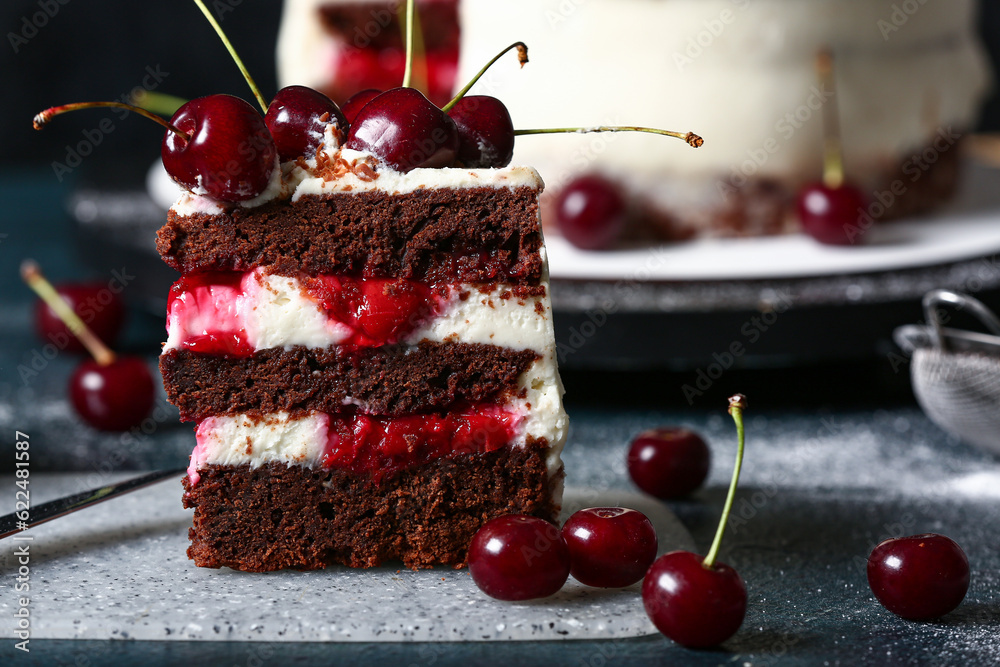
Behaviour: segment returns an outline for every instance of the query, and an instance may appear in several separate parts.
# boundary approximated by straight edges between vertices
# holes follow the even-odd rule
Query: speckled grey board
[[[30,544],[32,638],[121,638],[163,640],[356,641],[456,641],[621,638],[655,633],[642,607],[638,584],[617,591],[588,588],[571,579],[559,594],[547,599],[525,603],[506,603],[490,599],[479,591],[466,570],[437,569],[412,572],[399,566],[360,570],[338,567],[312,572],[243,573],[227,569],[200,569],[185,557],[191,512],[180,508],[180,483],[168,481],[54,521],[20,535],[34,537]],[[691,536],[670,511],[654,500],[623,491],[592,491],[568,488],[563,515],[584,506],[626,506],[642,510],[654,522],[662,551],[693,547]],[[38,501],[87,488],[86,475],[38,475],[31,482]],[[14,595],[0,598],[0,616],[12,619]],[[5,556],[0,577],[11,582],[18,565]]]

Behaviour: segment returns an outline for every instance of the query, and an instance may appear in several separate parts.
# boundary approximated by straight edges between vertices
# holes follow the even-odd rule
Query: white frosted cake
[[[817,51],[827,46],[835,52],[839,111],[847,176],[870,195],[900,179],[906,189],[886,214],[889,218],[926,210],[950,196],[957,180],[960,137],[972,128],[990,75],[974,30],[975,0],[926,3],[908,15],[897,0],[597,0],[583,3],[560,0],[460,0],[457,27],[443,26],[460,34],[456,88],[472,77],[499,49],[519,39],[528,43],[532,62],[525,68],[494,66],[472,92],[502,98],[518,128],[608,124],[630,124],[693,130],[707,139],[703,147],[693,153],[646,135],[624,134],[518,138],[513,161],[536,166],[549,186],[543,204],[578,173],[600,171],[623,184],[657,236],[680,239],[693,235],[755,235],[791,229],[788,203],[802,184],[819,178],[822,166],[822,109],[832,111],[827,92],[819,89],[814,64]],[[386,1],[288,0],[279,51],[281,83],[321,84],[342,75],[330,54],[344,48],[345,38],[332,38],[315,18],[332,6],[357,17],[376,16]],[[454,0],[433,0],[420,6],[454,7]]]

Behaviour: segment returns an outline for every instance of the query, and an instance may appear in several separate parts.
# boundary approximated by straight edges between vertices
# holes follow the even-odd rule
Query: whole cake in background
[[[523,39],[532,50],[532,64],[522,70],[494,69],[472,91],[504,98],[517,127],[558,127],[588,123],[618,124],[624,119],[646,126],[696,125],[711,140],[693,157],[654,149],[640,136],[619,134],[566,137],[557,144],[528,136],[517,140],[514,161],[536,166],[553,194],[581,173],[600,172],[619,183],[644,225],[643,235],[669,240],[703,236],[754,236],[795,230],[790,207],[798,188],[821,177],[823,148],[821,111],[831,100],[817,84],[814,62],[817,51],[828,46],[837,56],[837,102],[847,177],[870,195],[899,183],[886,219],[925,212],[951,197],[958,183],[961,136],[972,129],[990,77],[975,31],[975,0],[924,3],[908,13],[894,0],[596,0],[581,3],[558,0],[429,0],[420,7],[458,8],[457,26],[445,21],[432,30],[448,27],[458,35],[458,71],[451,83],[467,81],[501,45]],[[398,3],[325,0],[288,0],[277,54],[281,83],[315,85],[346,95],[355,87],[378,87],[349,80],[347,62],[365,62],[356,52],[371,48],[361,36]],[[444,85],[452,70],[432,64],[436,86]],[[349,29],[329,16],[352,16],[361,23]]]
[[[397,0],[285,0],[278,53],[279,78],[317,89],[341,104],[354,93],[369,88],[384,90],[397,86],[403,76],[405,65],[404,31],[405,3]],[[459,37],[457,0],[417,0],[418,16],[417,36],[420,42],[415,45],[414,82],[435,104],[442,105],[451,99],[455,87],[458,64]],[[491,40],[491,44],[498,49],[499,41]],[[479,66],[495,54],[495,50]]]
[[[563,471],[560,456],[568,428],[558,373],[538,201],[543,182],[529,166],[498,169],[422,168],[399,172],[369,153],[343,148],[337,122],[330,122],[316,157],[284,161],[264,193],[247,202],[229,203],[185,191],[172,208],[156,243],[163,259],[184,276],[173,286],[168,311],[168,339],[159,362],[166,390],[184,420],[197,422],[197,441],[185,482],[185,506],[195,508],[189,555],[198,565],[254,571],[321,568],[336,562],[362,568],[397,559],[412,567],[464,564],[471,537],[488,520],[507,514],[528,514],[555,521],[560,508]]]

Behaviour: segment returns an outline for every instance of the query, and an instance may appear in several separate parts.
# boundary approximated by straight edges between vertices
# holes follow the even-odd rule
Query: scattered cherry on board
[[[475,533],[468,552],[468,565],[471,576],[479,588],[490,597],[506,601],[521,601],[551,596],[561,589],[570,574],[570,556],[566,541],[558,527],[542,518],[524,515],[504,515],[486,523]]]
[[[736,423],[738,438],[738,446],[734,472],[716,534],[707,556],[703,557],[688,551],[674,551],[666,554],[655,561],[645,576],[642,587],[643,604],[648,615],[660,632],[681,645],[691,648],[709,648],[724,642],[739,630],[745,616],[747,601],[746,587],[740,575],[731,567],[716,560],[735,494],[742,464],[745,440],[742,415],[747,400],[741,395],[731,396],[729,411]]]
[[[660,499],[676,499],[686,497],[702,485],[708,474],[711,463],[711,452],[703,438],[693,430],[680,427],[662,427],[641,432],[631,443],[627,456],[627,466],[630,477],[641,490]]]
[[[936,619],[954,610],[964,599],[970,583],[970,569],[966,554],[955,541],[943,535],[930,533],[904,537],[887,539],[873,549],[867,561],[867,576],[871,590],[882,605],[895,614],[908,620],[921,621]]]
[[[654,527],[647,517],[637,510],[618,507],[585,508],[576,512],[567,520],[562,529],[562,534],[569,548],[572,576],[583,584],[594,587],[611,588],[626,587],[641,580],[656,557],[658,543]]]

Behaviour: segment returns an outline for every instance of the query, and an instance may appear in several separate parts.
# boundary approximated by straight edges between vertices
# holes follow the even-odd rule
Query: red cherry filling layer
[[[495,451],[514,441],[524,415],[494,404],[476,404],[448,414],[419,414],[400,417],[393,417],[352,413],[332,415],[319,413],[318,427],[324,430],[311,436],[325,439],[322,457],[316,464],[328,469],[332,468],[370,476],[377,482],[393,472],[442,458]],[[214,440],[226,438],[223,418],[211,417],[199,422],[196,433],[198,442],[189,472],[193,484],[197,484],[197,472]],[[260,418],[265,428],[280,429],[279,423],[272,424],[266,415]],[[248,440],[248,454],[252,453],[253,442]]]
[[[436,288],[423,284],[403,280],[372,278],[364,279],[342,276],[321,276],[301,279],[303,293],[325,311],[330,329],[338,332],[336,344],[346,348],[377,347],[398,342],[439,313],[449,288]],[[238,356],[251,356],[257,348],[250,325],[253,311],[259,304],[259,295],[266,294],[267,288],[258,282],[258,274],[234,272],[203,272],[184,276],[172,286],[168,307],[168,331],[179,338],[173,342],[180,348],[203,354]]]
[[[448,456],[495,451],[512,441],[522,418],[515,413],[494,405],[481,405],[462,412],[442,415],[415,415],[403,417],[386,417],[362,415],[330,417],[329,440],[323,463],[324,467],[348,470],[357,473],[371,473],[376,481],[393,471]]]
[[[306,279],[306,291],[323,306],[332,318],[351,327],[354,333],[346,344],[359,347],[374,347],[398,341],[436,313],[438,307],[431,288],[424,284],[400,280],[374,279],[359,279],[331,276],[323,276]]]

